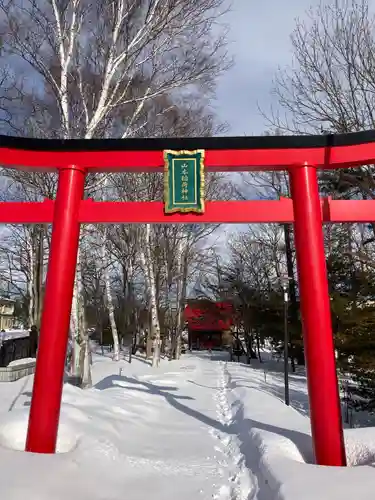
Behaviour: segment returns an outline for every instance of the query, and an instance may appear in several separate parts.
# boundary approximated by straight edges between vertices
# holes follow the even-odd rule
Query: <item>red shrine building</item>
[[[223,337],[226,332],[230,331],[233,323],[233,305],[229,302],[214,302],[208,299],[192,299],[187,301],[184,312],[184,317],[188,330],[188,341],[190,349],[205,349],[207,345],[211,345],[212,348],[221,349],[225,342]]]

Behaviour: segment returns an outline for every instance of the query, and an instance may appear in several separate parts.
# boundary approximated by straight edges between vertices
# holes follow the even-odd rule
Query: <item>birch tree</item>
[[[4,20],[3,50],[8,57],[21,63],[22,70],[43,87],[42,96],[35,100],[34,111],[31,121],[33,134],[42,137],[86,138],[99,137],[126,137],[143,135],[149,121],[161,124],[166,109],[160,104],[157,113],[153,105],[155,100],[166,95],[175,95],[177,100],[200,98],[203,94],[208,98],[213,94],[215,77],[228,67],[229,62],[225,49],[225,29],[217,29],[217,21],[224,12],[224,0],[136,0],[132,3],[125,0],[27,0],[21,4],[15,0],[0,0],[0,7]],[[78,323],[73,322],[84,337],[84,324],[78,319],[83,317],[78,301],[72,308]],[[89,178],[87,184],[88,195],[97,190],[104,179],[95,176]],[[35,176],[17,172],[14,176],[21,182],[35,183]],[[77,283],[76,290],[81,288],[83,284]],[[78,256],[78,267],[82,257]]]
[[[102,233],[102,239],[100,247],[101,251],[102,264],[104,265],[103,269],[103,273],[105,292],[105,301],[108,311],[110,325],[113,338],[113,358],[115,361],[119,361],[120,349],[118,332],[115,317],[115,313],[112,292],[110,277],[109,261],[107,253],[107,232],[106,225]]]
[[[140,133],[147,123],[144,113],[146,107],[157,97],[184,88],[191,93],[204,91],[208,97],[213,89],[213,79],[229,65],[225,50],[225,30],[211,29],[223,12],[224,0],[138,0],[131,2],[124,0],[43,0],[27,0],[21,5],[15,0],[0,0],[0,7],[5,18],[4,52],[25,62],[33,75],[41,80],[48,100],[46,108],[56,126],[52,131],[45,130],[47,137],[50,133],[65,137],[131,136]]]
[[[119,338],[115,316],[115,312],[112,294],[110,271],[110,257],[108,254],[107,244],[109,243],[107,226],[105,225],[100,232],[100,236],[99,240],[101,261],[103,268],[105,302],[108,312],[113,341],[113,361],[119,361],[120,351]],[[104,199],[106,199],[106,193],[108,189],[108,178],[105,176],[104,185]]]
[[[143,240],[142,242],[144,245],[139,254],[141,265],[145,275],[149,307],[151,319],[150,324],[151,331],[150,332],[153,343],[153,349],[152,366],[159,366],[160,360],[160,349],[161,345],[160,332],[160,326],[158,308],[155,276],[154,271],[151,253],[151,249],[153,244],[152,239],[151,227],[150,224],[146,224],[144,230]]]

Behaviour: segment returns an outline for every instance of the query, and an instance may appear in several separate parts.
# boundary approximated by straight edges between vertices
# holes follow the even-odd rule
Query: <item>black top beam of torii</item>
[[[0,135],[0,148],[6,148],[35,151],[138,151],[150,151],[170,149],[182,150],[187,149],[219,150],[278,149],[322,148],[345,146],[351,146],[375,142],[375,129],[365,131],[341,134],[302,135],[260,136],[226,137],[186,137],[152,138],[78,139],[47,139],[29,138],[14,136]]]

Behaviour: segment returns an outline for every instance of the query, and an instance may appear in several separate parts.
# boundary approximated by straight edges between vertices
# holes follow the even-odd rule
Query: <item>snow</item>
[[[180,361],[162,361],[160,368],[153,368],[141,357],[133,358],[131,365],[126,361],[114,362],[104,356],[94,355],[93,374],[94,388],[82,390],[65,383],[58,442],[58,454],[42,455],[21,452],[24,448],[33,379],[29,376],[11,383],[0,383],[0,467],[1,497],[5,500],[60,500],[68,498],[72,500],[140,500],[152,496],[155,500],[196,499],[237,500],[352,499],[354,495],[365,500],[372,498],[375,487],[375,428],[345,429],[345,436],[350,467],[344,468],[319,467],[313,464],[305,378],[303,373],[290,375],[291,407],[286,407],[282,400],[283,391],[282,376],[276,363],[252,363],[251,367],[243,364],[227,362],[227,353],[197,353],[184,355]]]
[[[227,368],[227,384],[234,415],[234,431],[242,444],[241,450],[247,461],[247,465],[254,473],[258,479],[258,498],[267,500],[272,498],[283,499],[352,499],[355,494],[362,499],[371,499],[375,485],[375,432],[375,428],[345,429],[345,440],[349,468],[318,467],[312,464],[313,458],[308,411],[306,380],[303,375],[290,375],[290,385],[291,407],[287,407],[281,398],[283,393],[282,375],[276,371],[265,371],[262,365],[255,363],[249,374],[247,367],[232,363]]]
[[[6,340],[20,338],[24,338],[29,336],[30,332],[28,330],[24,330],[18,329],[20,330],[13,329],[15,330],[8,330],[4,332],[0,332],[0,343]]]
[[[19,366],[31,363],[35,363],[37,359],[29,357],[31,358],[24,358],[11,361],[7,366],[10,367],[15,366]]]

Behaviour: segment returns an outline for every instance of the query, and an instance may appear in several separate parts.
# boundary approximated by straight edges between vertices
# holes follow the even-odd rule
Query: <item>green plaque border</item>
[[[198,149],[196,150],[164,150],[163,154],[164,158],[164,210],[166,214],[177,213],[205,213],[205,202],[204,198],[205,192],[205,168],[204,164],[205,156],[205,149]],[[187,156],[200,155],[200,159],[198,168],[200,176],[199,199],[200,202],[197,207],[191,207],[187,208],[179,207],[169,208],[173,205],[170,199],[170,176],[168,155],[172,155],[176,157],[183,156]]]

